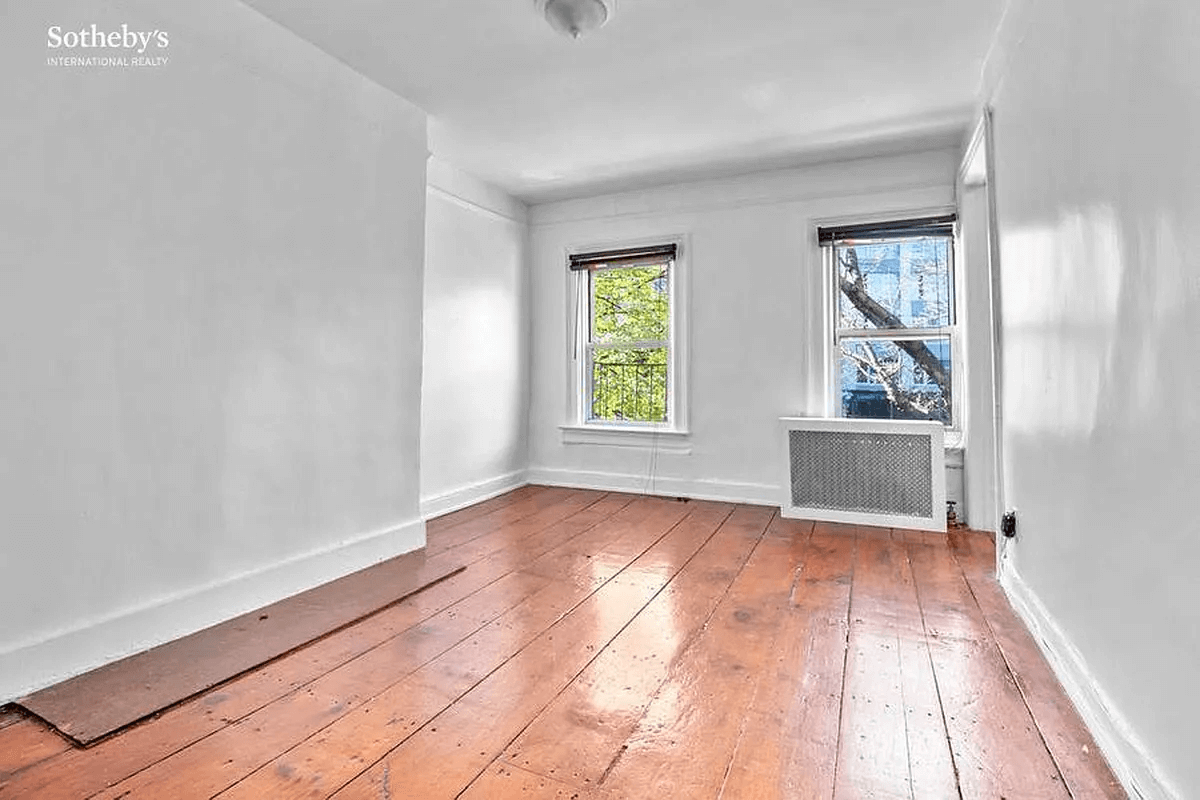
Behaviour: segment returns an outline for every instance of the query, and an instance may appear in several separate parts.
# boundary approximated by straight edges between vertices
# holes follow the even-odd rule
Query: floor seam
[[[950,734],[950,728],[947,722],[944,704],[942,698],[940,682],[929,645],[929,631],[926,622],[924,604],[921,598],[920,586],[913,568],[910,550],[910,544],[906,539],[905,544],[905,556],[913,582],[914,592],[916,596],[922,624],[924,646],[933,680],[948,751],[950,756],[956,791],[960,800],[963,800],[960,772]]]
[[[835,750],[833,778],[831,796],[836,795],[838,774],[841,763],[841,750],[845,709],[845,694],[850,645],[850,638],[853,616],[854,581],[858,547],[858,533],[855,529],[850,561],[850,586],[847,602],[845,637],[843,643],[844,647],[841,688],[839,699],[837,738]]]

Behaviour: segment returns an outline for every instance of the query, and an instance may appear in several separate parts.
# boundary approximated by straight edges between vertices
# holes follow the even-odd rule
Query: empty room
[[[0,565],[0,798],[385,798],[1149,800],[1200,798],[1195,722],[1200,718],[1200,524],[1188,500],[1200,485],[1200,121],[1200,5],[1186,0],[923,0],[900,4],[794,0],[6,0],[0,4]]]

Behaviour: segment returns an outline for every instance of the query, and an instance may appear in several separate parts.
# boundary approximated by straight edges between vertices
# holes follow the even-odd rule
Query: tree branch
[[[895,382],[895,376],[901,366],[897,363],[891,368],[880,362],[870,342],[864,342],[865,357],[848,350],[847,355],[873,376],[882,387],[890,403],[902,411],[918,416],[930,416],[935,409],[936,403],[921,403],[916,396],[900,391]]]

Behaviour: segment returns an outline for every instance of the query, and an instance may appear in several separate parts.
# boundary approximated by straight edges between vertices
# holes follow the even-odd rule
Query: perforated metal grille
[[[789,434],[792,503],[799,507],[932,518],[931,456],[929,436],[917,434],[791,430]]]

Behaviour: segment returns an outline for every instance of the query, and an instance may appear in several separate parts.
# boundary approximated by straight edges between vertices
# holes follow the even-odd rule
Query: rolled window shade
[[[839,226],[817,227],[818,241],[821,245],[827,245],[842,241],[871,240],[924,236],[935,237],[953,237],[956,214],[949,214],[940,216]]]
[[[666,244],[653,246],[573,254],[569,256],[569,270],[585,270],[600,267],[625,266],[633,266],[641,264],[659,264],[676,259],[677,244]]]

